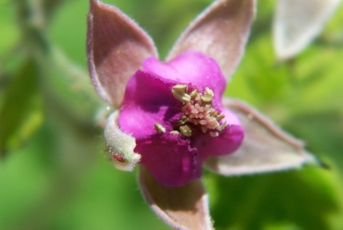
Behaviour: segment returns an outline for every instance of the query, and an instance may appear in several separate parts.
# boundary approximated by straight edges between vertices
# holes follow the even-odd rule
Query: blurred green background
[[[170,229],[153,214],[141,196],[134,173],[128,173],[116,170],[106,158],[102,130],[97,125],[97,117],[103,116],[106,106],[94,92],[87,73],[85,47],[88,0],[0,0],[0,211],[0,229]],[[343,230],[343,17],[343,5],[339,9],[318,38],[303,52],[291,61],[278,64],[272,51],[271,26],[275,0],[259,1],[258,10],[244,58],[228,87],[226,94],[246,101],[268,115],[285,129],[306,141],[308,149],[328,165],[328,169],[309,166],[299,170],[269,174],[226,178],[204,171],[204,180],[210,195],[210,206],[215,229],[320,230]],[[154,38],[162,59],[180,33],[197,14],[209,4],[211,0],[108,0],[104,2],[117,6],[134,19]]]

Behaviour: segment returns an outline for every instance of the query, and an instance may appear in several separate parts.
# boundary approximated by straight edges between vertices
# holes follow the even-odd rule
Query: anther
[[[221,114],[216,117],[217,121],[223,120],[222,119],[226,116],[222,114]]]
[[[201,100],[206,103],[211,103],[212,101],[213,96],[208,94],[203,95],[201,96]]]
[[[155,123],[154,126],[155,130],[159,133],[165,133],[166,131],[166,130],[163,126],[163,125],[159,123]]]
[[[227,125],[226,120],[218,129],[218,131],[223,131]]]
[[[192,131],[191,130],[187,125],[184,125],[179,127],[180,133],[184,135],[185,136],[190,137],[192,135]]]
[[[219,134],[218,132],[210,132],[210,136],[212,137],[216,137],[220,135]]]
[[[172,87],[172,93],[174,97],[184,103],[190,102],[191,98],[191,97],[187,92],[188,90],[188,86],[186,85],[176,85]]]
[[[186,123],[188,119],[187,116],[184,115],[180,118],[179,123],[181,124],[185,124]]]
[[[214,93],[210,88],[206,87],[205,90],[207,94],[213,97],[214,95]]]
[[[218,112],[216,111],[212,111],[211,110],[210,115],[216,117],[218,116]]]
[[[195,89],[189,94],[192,99],[193,99],[197,96],[198,92],[198,91],[199,90]]]
[[[170,131],[170,134],[172,134],[176,135],[181,134],[176,130],[172,130],[174,131]]]

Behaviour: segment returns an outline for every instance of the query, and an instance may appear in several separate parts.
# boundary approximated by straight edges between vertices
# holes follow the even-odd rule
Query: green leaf
[[[341,36],[342,39],[343,28],[343,22],[342,24],[343,18],[343,4],[341,3],[334,13],[328,24],[324,30],[324,37],[330,37],[330,34],[335,35],[335,33],[339,33]],[[343,42],[342,40],[340,41]]]
[[[49,20],[50,19],[56,11],[66,0],[44,0],[43,7],[45,12],[44,12],[46,16],[47,16]]]
[[[227,91],[232,97],[243,98],[255,104],[264,104],[273,102],[274,103],[280,101],[280,99],[287,97],[290,91],[291,82],[292,82],[290,71],[285,63],[276,63],[273,54],[270,34],[264,34],[252,40],[252,41],[247,48],[245,55],[237,71],[234,75],[232,81],[228,85]]]
[[[0,0],[0,26],[2,35],[0,41],[0,56],[2,56],[15,47],[17,41],[18,43],[19,40],[19,35],[20,35],[18,27],[15,23],[14,4],[10,1],[4,0]]]
[[[316,153],[319,157],[327,159],[328,158],[332,161],[337,162],[341,162],[340,166],[342,166],[343,158],[342,150],[343,148],[343,144],[342,140],[343,134],[343,113],[336,110],[326,110],[316,113],[312,113],[293,115],[292,118],[284,125],[293,133],[295,133],[300,136],[305,137],[308,144],[308,147],[311,151]],[[343,166],[337,169],[340,170],[343,176]]]
[[[38,79],[40,73],[36,62],[32,58],[28,58],[21,68],[18,74],[9,85],[4,94],[3,103],[0,112],[1,127],[0,130],[0,156],[5,155],[9,151],[19,146],[30,137],[41,123],[43,118],[42,105],[42,99],[39,94]]]
[[[294,229],[298,229],[325,230],[334,229],[330,224],[330,220],[343,214],[340,179],[331,171],[326,171],[316,168],[307,168],[306,170],[254,176],[250,177],[218,178],[215,181],[216,190],[215,198],[215,202],[211,201],[212,207],[212,216],[215,221],[215,225],[216,229],[240,229],[244,230],[255,229],[274,229],[269,226],[280,226],[276,229],[289,229],[290,225]]]
[[[39,157],[44,154],[46,155],[48,149],[43,146],[48,141],[47,132],[44,132],[38,141],[34,134],[29,144],[21,148],[13,150],[13,154],[9,155],[6,161],[0,161],[0,185],[1,189],[0,196],[0,229],[21,229],[20,224],[26,219],[29,214],[33,212],[33,207],[35,207],[46,194],[49,190],[49,186],[53,180],[47,171],[52,168],[46,167]],[[31,228],[26,225],[25,228]],[[36,134],[41,132],[37,131]]]

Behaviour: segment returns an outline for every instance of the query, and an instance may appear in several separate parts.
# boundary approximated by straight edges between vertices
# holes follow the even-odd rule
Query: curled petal
[[[117,125],[118,121],[118,116],[119,114],[117,110],[109,116],[105,129],[104,134],[108,151],[110,155],[110,159],[113,163],[115,167],[121,170],[128,171],[132,171],[134,167],[140,160],[141,156],[133,151],[136,145],[135,140],[133,137],[121,131]]]
[[[157,51],[151,38],[134,22],[117,8],[113,6],[106,5],[97,0],[90,0],[90,11],[88,15],[87,50],[88,65],[93,84],[100,96],[117,108],[122,100],[126,84],[128,80],[141,65],[144,59],[151,56],[157,56]]]
[[[150,173],[141,165],[139,175],[139,181],[141,190],[145,199],[156,214],[160,218],[174,229],[185,230],[189,229],[206,230],[212,229],[212,227],[208,207],[208,197],[201,181],[199,180],[192,181],[181,187],[166,187],[158,183]]]
[[[325,23],[334,12],[341,0],[278,0],[274,17],[273,28],[274,47],[277,55],[280,60],[291,58],[300,52],[310,43],[313,38],[319,34]]]
[[[216,60],[227,79],[232,75],[238,64],[242,56],[249,33],[250,25],[255,12],[255,0],[217,0],[207,9],[195,19],[187,29],[183,32],[166,59],[167,61],[188,50],[192,50],[199,51],[210,56]]]
[[[244,103],[235,100],[225,99],[224,104],[239,117],[241,124],[245,130],[245,136],[241,146],[237,151],[227,156],[210,158],[205,163],[206,167],[215,172],[225,175],[236,175],[257,173],[297,168],[306,163],[317,163],[316,158],[303,149],[304,143],[292,137],[283,131],[261,114]]]

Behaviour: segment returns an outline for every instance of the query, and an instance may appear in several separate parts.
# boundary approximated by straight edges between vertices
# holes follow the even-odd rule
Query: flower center
[[[171,131],[171,133],[176,134],[181,134],[188,137],[192,136],[195,132],[209,133],[213,137],[219,136],[219,132],[223,130],[227,126],[226,122],[221,124],[220,121],[225,117],[223,114],[219,114],[212,106],[212,100],[214,96],[213,92],[210,88],[206,87],[204,92],[202,93],[195,89],[189,92],[187,85],[183,85],[175,85],[172,89],[172,93],[174,97],[183,103],[181,110],[183,114],[179,120],[177,125],[174,126],[174,130]],[[156,122],[155,129],[159,132],[166,132],[165,128],[160,124]]]

